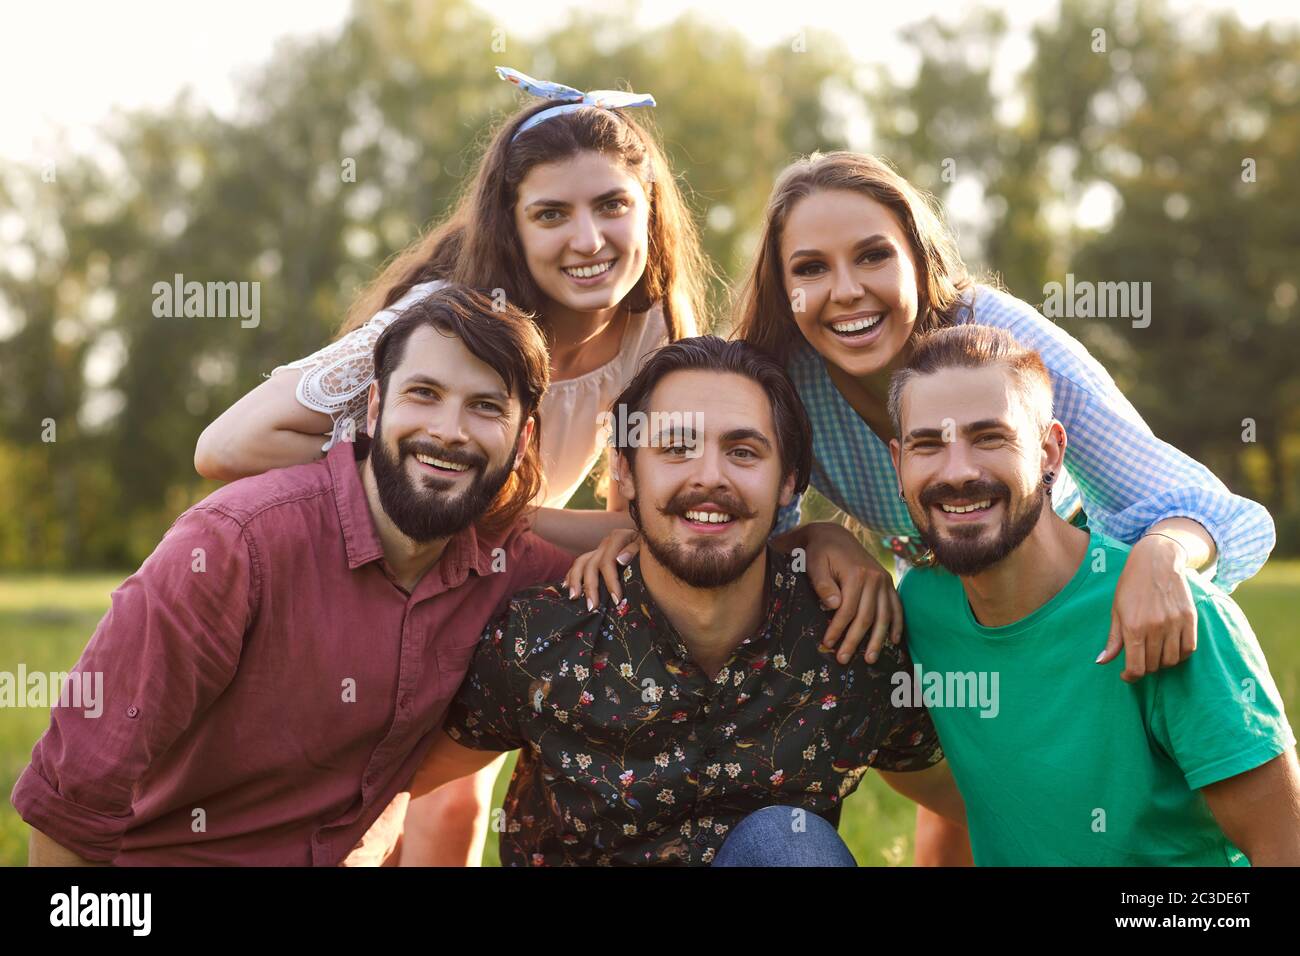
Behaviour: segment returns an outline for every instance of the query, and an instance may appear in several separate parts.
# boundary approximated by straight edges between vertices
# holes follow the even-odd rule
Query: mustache
[[[487,463],[486,456],[470,452],[466,450],[453,450],[429,441],[413,439],[406,439],[398,443],[398,451],[402,456],[419,454],[438,458],[456,464],[467,465],[481,470]]]
[[[929,486],[922,491],[918,498],[919,505],[926,508],[955,499],[981,500],[1003,498],[1008,500],[1011,496],[1009,487],[1003,482],[989,479],[970,482],[962,486],[960,490],[947,483],[941,483]]]
[[[737,518],[752,518],[758,513],[749,508],[737,497],[729,493],[697,493],[689,495],[679,495],[674,497],[663,507],[658,509],[662,516],[684,516],[685,512],[707,502],[714,504]]]

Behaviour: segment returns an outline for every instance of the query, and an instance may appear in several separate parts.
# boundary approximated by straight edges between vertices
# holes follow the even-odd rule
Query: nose
[[[582,210],[574,218],[574,234],[570,241],[571,248],[576,254],[589,258],[595,255],[605,244],[603,236],[594,218],[588,210]]]
[[[862,284],[855,278],[851,269],[845,267],[837,266],[834,270],[832,278],[833,282],[831,293],[831,298],[834,303],[841,306],[850,306],[860,299],[864,294]]]
[[[467,411],[462,402],[449,399],[441,402],[430,408],[424,429],[429,436],[443,445],[454,446],[466,444],[469,439],[466,423]]]
[[[933,479],[935,483],[945,483],[959,490],[967,483],[980,479],[981,473],[969,446],[965,441],[946,442],[941,465]]]
[[[694,451],[693,465],[689,478],[689,485],[693,493],[703,490],[711,491],[729,485],[724,466],[725,462],[725,452],[721,448],[706,444],[696,444]]]

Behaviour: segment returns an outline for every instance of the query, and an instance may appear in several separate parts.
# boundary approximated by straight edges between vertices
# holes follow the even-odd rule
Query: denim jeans
[[[727,837],[712,863],[713,866],[851,867],[857,865],[851,852],[828,821],[812,812],[790,806],[772,805],[754,812],[742,819]]]

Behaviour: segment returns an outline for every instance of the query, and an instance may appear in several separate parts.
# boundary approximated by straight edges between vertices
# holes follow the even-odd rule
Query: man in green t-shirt
[[[914,673],[896,675],[897,703],[927,705],[965,802],[974,861],[979,865],[1300,865],[1300,768],[1282,702],[1250,625],[1227,594],[1194,571],[1185,572],[1197,615],[1198,649],[1183,663],[1130,684],[1092,662],[1092,652],[1109,637],[1113,596],[1130,547],[1059,518],[1047,501],[1067,450],[1064,428],[1052,416],[1052,385],[1038,353],[1020,346],[1005,330],[965,324],[922,337],[891,384],[889,408],[898,437],[890,443],[903,499],[937,566],[912,569],[900,583]]]

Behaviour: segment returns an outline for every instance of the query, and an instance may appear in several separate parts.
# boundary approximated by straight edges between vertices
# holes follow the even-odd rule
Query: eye
[[[495,403],[488,401],[475,402],[475,407],[483,409],[493,414],[504,414],[503,409]]]
[[[859,260],[874,263],[878,263],[893,257],[893,250],[891,249],[882,247],[866,251]]]
[[[418,395],[422,397],[436,397],[436,394],[433,389],[425,386],[415,386],[408,390],[408,393],[414,395]]]
[[[977,443],[981,444],[1000,443],[1005,439],[1000,434],[987,433],[982,435],[977,438]]]
[[[807,276],[816,275],[818,270],[825,269],[821,263],[814,260],[803,263],[797,266],[792,270],[795,275],[802,276]]]
[[[740,455],[747,460],[757,459],[758,455],[751,449],[746,447],[739,447],[732,450],[732,455]]]
[[[543,222],[555,222],[563,217],[562,211],[555,209],[545,209],[537,216],[537,220]],[[547,218],[553,216],[555,218]]]
[[[617,214],[625,211],[632,205],[625,198],[616,198],[608,201],[601,207],[606,210]]]
[[[672,444],[663,446],[662,451],[665,455],[675,456],[685,455],[688,449],[684,444]]]

